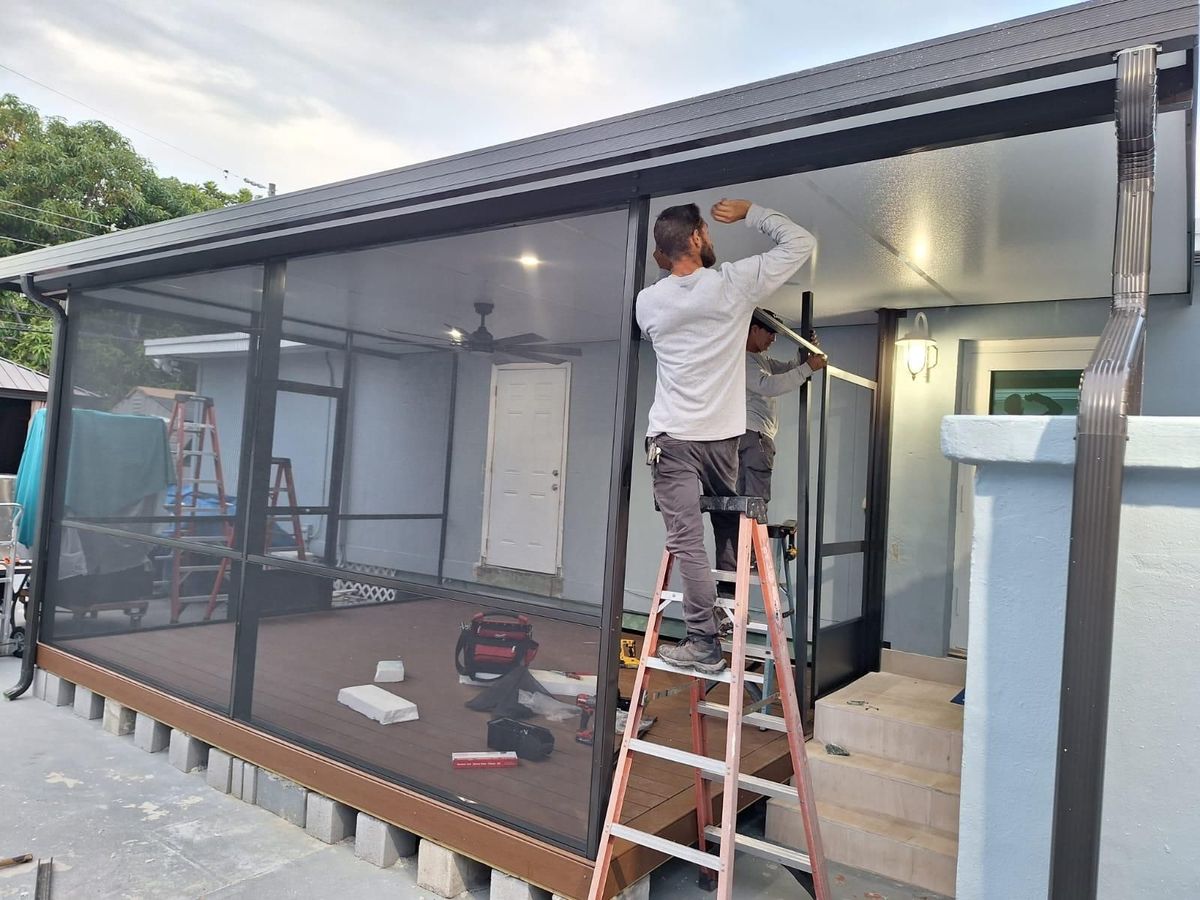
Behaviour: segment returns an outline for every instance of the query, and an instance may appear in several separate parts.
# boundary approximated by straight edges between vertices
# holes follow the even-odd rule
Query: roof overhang
[[[1195,0],[1099,0],[500,146],[221,210],[0,259],[0,284],[33,273],[42,289],[50,291],[259,261],[266,258],[414,238],[625,203],[633,196],[666,194],[888,158],[916,152],[1113,121],[1113,53],[1122,48],[1156,42],[1164,51],[1159,81],[1161,110],[1188,110],[1187,141],[1192,141],[1197,23]],[[1194,154],[1188,154],[1186,178],[1190,204],[1194,186]]]

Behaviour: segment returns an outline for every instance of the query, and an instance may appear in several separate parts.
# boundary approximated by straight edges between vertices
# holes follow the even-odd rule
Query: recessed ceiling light
[[[531,253],[524,253],[518,258],[518,262],[523,266],[531,269],[540,266],[542,261],[535,255]]]
[[[452,341],[457,343],[462,341],[464,336],[460,330],[456,328],[451,328],[447,333]]]

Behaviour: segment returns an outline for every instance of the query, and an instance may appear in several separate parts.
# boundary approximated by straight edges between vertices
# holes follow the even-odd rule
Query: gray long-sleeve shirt
[[[701,268],[686,276],[671,275],[642,290],[637,297],[636,318],[643,333],[651,340],[657,359],[657,377],[654,400],[649,413],[647,435],[666,434],[680,440],[708,441],[740,436],[746,429],[746,391],[745,340],[753,310],[793,275],[810,257],[816,245],[812,234],[780,213],[753,204],[745,218],[746,226],[759,229],[778,245],[766,253],[722,265],[716,269]]]
[[[746,431],[755,431],[773,439],[778,431],[778,397],[799,388],[813,373],[809,365],[796,360],[784,361],[773,359],[764,353],[747,352],[745,357],[746,393]]]

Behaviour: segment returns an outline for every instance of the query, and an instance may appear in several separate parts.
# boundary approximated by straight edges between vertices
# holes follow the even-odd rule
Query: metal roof
[[[33,370],[5,358],[0,358],[0,394],[8,393],[35,394],[44,398],[48,391],[49,379],[45,376]]]
[[[61,273],[72,268],[165,253],[220,241],[255,241],[284,229],[479,194],[511,185],[536,183],[624,164],[652,165],[655,158],[914,104],[1109,64],[1116,49],[1156,42],[1166,51],[1193,48],[1197,39],[1197,0],[1095,0],[977,29],[502,145],[205,213],[0,259],[0,284],[24,274]]]

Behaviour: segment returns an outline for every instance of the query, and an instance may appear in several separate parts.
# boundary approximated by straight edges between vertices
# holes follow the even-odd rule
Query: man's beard
[[[701,250],[700,255],[702,265],[707,268],[713,268],[716,264],[716,258],[715,249],[711,243],[707,243]]]

